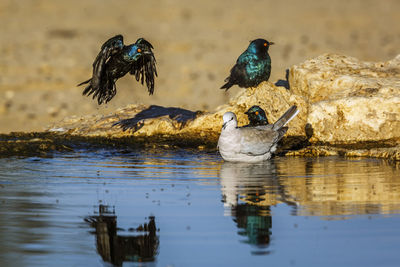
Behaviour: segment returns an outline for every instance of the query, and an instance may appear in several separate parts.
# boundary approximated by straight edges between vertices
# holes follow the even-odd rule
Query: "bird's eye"
[[[137,50],[138,54],[139,53],[142,51],[139,47]]]
[[[268,45],[267,41],[266,43],[265,41],[264,46],[267,47]]]
[[[257,111],[256,110],[255,115],[259,115],[259,112]]]

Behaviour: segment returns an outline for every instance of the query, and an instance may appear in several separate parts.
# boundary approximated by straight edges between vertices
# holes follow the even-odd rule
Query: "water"
[[[398,250],[400,243],[400,171],[398,166],[376,159],[350,160],[336,157],[320,158],[275,158],[266,164],[225,164],[216,153],[185,150],[171,151],[129,151],[107,150],[83,151],[56,154],[49,158],[0,158],[0,266],[106,266],[111,264],[129,266],[397,266],[400,261]]]

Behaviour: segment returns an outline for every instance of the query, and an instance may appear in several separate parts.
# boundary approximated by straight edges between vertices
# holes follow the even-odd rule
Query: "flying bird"
[[[225,84],[220,88],[227,90],[232,86],[236,84],[240,87],[248,88],[249,87],[254,87],[260,84],[260,83],[269,79],[271,71],[271,59],[268,52],[269,47],[275,43],[271,42],[264,39],[257,39],[252,41],[251,41],[248,47],[238,58],[235,64],[230,71],[230,75],[225,80],[226,84]]]
[[[223,116],[223,124],[220,136],[218,142],[218,148],[221,155],[225,161],[242,162],[259,162],[267,160],[271,158],[272,154],[276,149],[278,141],[284,136],[288,129],[289,128],[284,126],[298,114],[298,110],[296,106],[292,106],[274,124],[269,124],[260,126],[246,127],[238,127],[236,115],[232,112],[226,112]]]
[[[141,82],[143,85],[145,81],[150,95],[154,93],[154,79],[157,74],[155,57],[152,51],[153,47],[147,40],[140,38],[133,44],[129,45],[123,45],[123,35],[116,35],[108,40],[102,45],[99,53],[94,61],[92,76],[93,77],[77,85],[87,84],[82,95],[92,95],[93,99],[97,98],[98,104],[107,103],[116,95],[116,81],[128,73],[135,76],[136,80]]]

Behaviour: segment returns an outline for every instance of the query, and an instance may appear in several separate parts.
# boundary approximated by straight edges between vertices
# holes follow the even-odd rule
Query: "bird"
[[[295,105],[287,110],[274,124],[269,124],[260,126],[244,127],[238,127],[236,115],[232,112],[226,112],[223,116],[223,126],[218,141],[218,150],[224,160],[234,162],[261,162],[270,159],[273,152],[275,152],[278,142],[288,130],[288,127],[284,126],[297,115],[299,111]]]
[[[252,41],[251,41],[248,47],[238,58],[235,64],[230,71],[230,75],[225,80],[226,83],[219,89],[225,89],[226,91],[235,84],[243,88],[253,87],[258,86],[261,82],[266,81],[269,79],[271,71],[271,59],[268,53],[269,47],[274,44],[274,42],[270,42],[264,39],[257,39]]]
[[[256,105],[254,105],[248,109],[245,113],[248,117],[249,121],[249,124],[243,127],[250,127],[255,126],[268,125],[269,123],[264,110],[260,107]]]
[[[100,51],[93,63],[93,70],[91,78],[77,85],[78,86],[88,84],[83,91],[83,95],[92,95],[94,100],[96,97],[99,105],[109,102],[116,94],[116,81],[128,73],[135,76],[136,80],[144,84],[144,80],[148,89],[149,95],[152,95],[154,91],[154,80],[157,75],[156,64],[156,60],[152,51],[153,47],[150,42],[140,37],[134,44],[128,45],[124,45],[122,35],[116,35],[105,42],[101,47]]]
[[[123,44],[123,36],[119,34],[111,38],[105,42],[102,46],[100,51],[92,65],[93,69],[93,71],[92,78],[79,84],[78,86],[85,84],[90,82],[90,87],[93,88],[98,88],[100,85],[100,80],[101,74],[104,69],[105,64],[107,59],[112,55],[114,55],[122,49],[124,45]],[[84,93],[85,94],[89,92]]]

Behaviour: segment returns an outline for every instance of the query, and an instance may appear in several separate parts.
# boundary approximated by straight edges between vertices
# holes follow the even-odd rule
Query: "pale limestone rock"
[[[354,143],[370,141],[378,142],[384,140],[391,140],[400,141],[400,97],[396,96],[389,98],[374,96],[376,97],[351,97],[330,101],[320,101],[311,105],[308,121],[312,126],[314,130],[314,134],[311,140],[313,142],[319,141],[333,144],[350,143]]]
[[[274,122],[292,105],[297,104],[302,111],[305,102],[300,98],[291,94],[288,90],[282,87],[277,87],[271,83],[265,82],[258,87],[241,91],[237,96],[230,100],[230,103],[219,107],[214,113],[204,112],[198,114],[194,120],[189,121],[184,125],[171,118],[167,115],[156,118],[150,118],[143,120],[141,127],[135,131],[131,130],[123,131],[121,127],[112,125],[122,120],[132,118],[141,111],[146,110],[150,106],[138,105],[130,105],[124,108],[118,110],[113,114],[107,116],[93,115],[80,118],[74,117],[65,119],[61,122],[49,128],[50,131],[66,132],[73,135],[94,136],[105,136],[120,137],[129,136],[140,137],[163,136],[186,136],[186,138],[196,138],[205,139],[209,142],[216,142],[218,138],[222,125],[222,115],[229,110],[236,113],[239,121],[239,125],[244,125],[248,123],[247,117],[244,113],[253,105],[258,105],[265,109],[269,121]],[[295,135],[304,135],[305,113],[301,113],[296,117],[289,123],[290,128],[288,134]]]
[[[217,141],[222,124],[222,115],[228,111],[232,111],[238,116],[239,126],[249,123],[244,112],[253,105],[259,105],[264,109],[270,122],[275,122],[291,105],[297,105],[300,111],[297,117],[289,123],[289,130],[286,136],[305,136],[312,131],[311,143],[329,145],[350,145],[358,144],[355,148],[360,149],[364,143],[378,147],[400,145],[400,55],[392,60],[382,63],[363,62],[351,57],[331,54],[326,54],[292,67],[289,76],[290,90],[276,86],[269,82],[264,82],[256,88],[243,89],[233,98],[228,103],[217,108],[215,112],[198,112],[195,119],[182,123],[167,115],[156,118],[146,119],[140,122],[141,126],[135,131],[130,130],[122,131],[121,127],[112,125],[122,120],[131,118],[140,112],[150,107],[142,105],[132,105],[118,110],[113,114],[106,116],[93,115],[82,118],[69,118],[52,128],[76,135],[122,137],[130,136],[147,138],[156,136],[177,137],[188,140],[193,139],[206,141],[210,144]],[[344,154],[345,152],[315,146],[308,150],[306,154],[323,155]],[[211,89],[219,93],[224,93],[215,89]],[[384,155],[380,151],[377,155]]]
[[[248,124],[247,115],[243,113],[254,105],[258,105],[265,110],[267,117],[270,122],[275,122],[291,105],[297,104],[300,110],[300,114],[289,123],[289,134],[294,135],[304,135],[305,113],[302,114],[302,110],[305,103],[302,99],[292,94],[286,89],[282,87],[278,87],[269,82],[264,82],[256,88],[249,88],[238,93],[235,97],[230,100],[229,104],[218,107],[215,113],[210,113],[199,117],[191,123],[188,127],[200,130],[205,128],[206,129],[219,132],[222,125],[222,115],[226,112],[230,111],[236,113],[239,127]]]
[[[307,61],[297,66],[293,66],[290,70],[289,82],[292,93],[302,97],[307,104],[307,122],[311,124],[314,132],[311,142],[322,142],[332,144],[345,144],[363,142],[378,142],[384,140],[400,141],[400,55],[392,60],[382,63],[363,62],[351,57],[331,54],[327,54]]]

